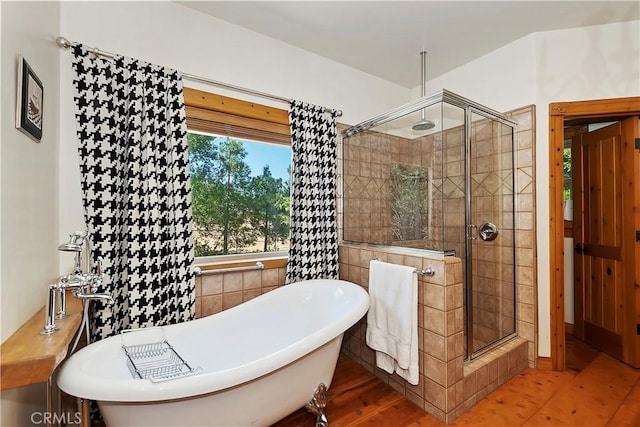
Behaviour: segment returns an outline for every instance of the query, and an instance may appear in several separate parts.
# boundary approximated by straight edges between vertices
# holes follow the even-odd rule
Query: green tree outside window
[[[252,171],[245,161],[247,154],[242,141],[227,138],[188,133],[188,137],[192,187],[193,225],[195,256],[220,255],[245,252],[278,250],[279,246],[288,242],[289,226],[289,184],[281,179],[273,177],[268,166],[264,167],[261,175],[252,176]],[[259,239],[263,241],[261,250],[255,246]]]

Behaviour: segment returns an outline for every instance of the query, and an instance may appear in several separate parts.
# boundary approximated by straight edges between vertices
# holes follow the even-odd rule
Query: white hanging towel
[[[376,365],[389,373],[395,372],[413,385],[417,385],[419,380],[417,307],[418,301],[417,276],[415,272],[415,268],[373,260],[370,262],[369,279],[369,286],[370,306],[367,317],[366,341],[368,346],[376,351]]]

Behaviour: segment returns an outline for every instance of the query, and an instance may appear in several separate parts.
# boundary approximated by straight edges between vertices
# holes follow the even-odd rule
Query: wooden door
[[[633,186],[622,185],[628,178],[628,163],[624,157],[630,142],[622,137],[631,133],[628,128],[637,129],[637,118],[630,118],[595,131],[574,137],[572,141],[572,155],[574,210],[575,332],[577,337],[611,355],[632,364],[636,362],[626,357],[625,345],[635,345],[633,334],[635,327],[632,320],[635,314],[635,302],[626,298],[634,288],[635,262],[634,257],[635,233],[632,221],[627,220],[633,213]]]

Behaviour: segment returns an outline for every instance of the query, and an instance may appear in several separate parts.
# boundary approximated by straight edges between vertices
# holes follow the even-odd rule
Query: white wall
[[[2,250],[0,256],[0,278],[1,338],[3,342],[46,303],[46,286],[54,280],[58,272],[58,180],[59,114],[59,52],[52,43],[59,30],[59,4],[50,2],[4,2],[0,3],[1,17],[1,84],[0,204],[0,237]],[[15,128],[17,57],[22,54],[44,84],[43,135],[40,143],[35,142]],[[0,425],[30,425],[30,413],[35,410],[43,411],[44,405],[44,386],[36,386],[2,391]]]
[[[640,20],[622,23],[602,25],[532,34],[428,82],[428,93],[445,88],[499,111],[505,111],[531,104],[536,104],[536,184],[538,265],[537,274],[538,284],[539,356],[550,356],[550,306],[549,237],[545,226],[549,221],[549,195],[548,114],[549,104],[553,102],[640,96]],[[420,91],[416,87],[411,93],[415,98]]]
[[[187,73],[201,76],[280,96],[294,98],[345,111],[339,122],[354,124],[409,101],[409,90],[322,57],[171,2],[64,2],[62,6],[61,33],[70,40],[84,43],[90,46],[175,68]],[[73,108],[70,64],[71,54],[65,51],[61,63],[61,150],[60,177],[61,182],[60,225],[61,240],[70,232],[83,227]],[[251,99],[239,93],[231,93],[232,96],[286,109],[287,105],[258,98]],[[69,269],[73,261],[63,256],[61,260],[61,270]],[[204,86],[188,84],[193,87],[208,88]]]
[[[534,103],[536,83],[536,50],[535,35],[532,34],[511,43],[445,74],[428,81],[427,86],[427,93],[431,94],[442,89],[446,89],[497,111],[506,111]],[[418,98],[421,90],[417,87],[412,90],[412,98]]]

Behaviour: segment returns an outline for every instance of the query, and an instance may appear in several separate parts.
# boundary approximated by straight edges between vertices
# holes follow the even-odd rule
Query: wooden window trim
[[[290,146],[290,131],[288,111],[286,110],[251,102],[241,100],[190,88],[184,87],[184,92],[187,120],[187,127],[192,131],[231,136],[242,139],[251,140],[256,140]]]

